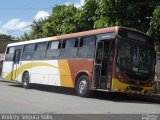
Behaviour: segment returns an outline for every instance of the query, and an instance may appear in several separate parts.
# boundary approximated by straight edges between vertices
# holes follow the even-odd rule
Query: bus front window
[[[126,41],[125,43],[123,40],[118,51],[118,57],[117,61],[119,69],[124,72],[132,74],[136,74],[143,75],[143,74],[150,75],[154,73],[154,66],[155,58],[154,49],[151,48],[145,45],[141,45],[137,43],[129,42]]]

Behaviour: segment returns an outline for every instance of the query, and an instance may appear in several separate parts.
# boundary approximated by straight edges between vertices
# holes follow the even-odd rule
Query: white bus
[[[7,47],[3,67],[2,73],[2,77],[8,80],[15,80],[21,82],[25,88],[29,88],[31,83],[60,86],[75,88],[78,95],[85,97],[89,95],[92,90],[100,90],[110,92],[122,92],[136,94],[143,94],[147,95],[152,93],[154,88],[153,83],[154,83],[155,63],[155,56],[154,43],[152,39],[144,33],[131,29],[123,27],[116,26],[114,27],[104,28],[100,29],[76,33],[63,35],[59,36],[40,39],[28,41],[9,44]]]

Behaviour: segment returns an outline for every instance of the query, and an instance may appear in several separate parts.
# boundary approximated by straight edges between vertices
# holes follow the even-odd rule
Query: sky
[[[53,7],[56,5],[65,5],[74,4],[75,6],[75,7],[79,8],[84,5],[84,0],[1,0],[0,3],[0,34],[5,34],[10,35],[17,38],[24,34],[25,32],[29,32],[31,29],[30,25],[32,24],[33,20],[37,20],[41,18],[46,18],[51,14],[52,8]]]

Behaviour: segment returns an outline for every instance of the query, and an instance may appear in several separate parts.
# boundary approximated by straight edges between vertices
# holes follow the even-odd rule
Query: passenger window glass
[[[87,38],[82,38],[83,44],[83,46],[94,46],[95,44],[95,37],[85,37]]]
[[[28,44],[30,45],[25,45],[24,48],[24,50],[22,54],[22,60],[32,60],[34,55],[35,45],[36,44]]]
[[[66,47],[65,48],[78,47],[78,40],[76,39],[68,39],[70,40],[66,40]]]
[[[54,41],[56,42],[52,42],[50,45],[50,49],[52,50],[57,49],[60,47],[59,42],[60,41]]]
[[[47,47],[47,42],[42,42],[44,43],[38,43],[36,47],[36,51],[34,53],[34,57],[32,57],[36,60],[46,59],[45,58]]]
[[[30,45],[26,45],[24,48],[24,52],[29,52],[34,51],[35,47],[35,44],[28,44]]]
[[[37,46],[36,51],[40,51],[48,49],[47,48],[47,43],[38,43]]]
[[[68,39],[63,41],[63,45],[62,48],[63,48],[61,52],[61,57],[64,58],[73,58],[77,57],[77,52],[78,48],[77,50],[78,46],[78,38],[74,38],[72,39]]]
[[[7,53],[5,57],[5,61],[13,61],[14,57],[15,47],[11,47],[7,49]]]
[[[49,43],[49,47],[47,51],[46,57],[48,58],[46,59],[55,59],[59,58],[60,53],[61,49],[60,50],[61,46],[61,41],[56,41]]]
[[[10,47],[12,48],[8,48],[8,54],[14,53],[15,51],[15,47]]]
[[[79,46],[78,55],[78,56],[83,58],[84,57],[93,57],[94,56],[95,44],[96,37],[94,36],[88,36],[90,37],[85,37],[81,38]]]

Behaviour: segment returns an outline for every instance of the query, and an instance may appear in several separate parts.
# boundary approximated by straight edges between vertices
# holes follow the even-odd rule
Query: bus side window
[[[5,61],[13,61],[14,57],[15,47],[11,47],[7,48],[6,56],[5,57]]]
[[[27,44],[29,45],[25,45],[24,48],[22,55],[22,60],[32,60],[33,56],[34,56],[35,44]]]
[[[42,42],[44,43],[37,43],[36,48],[35,50],[33,59],[36,60],[40,60],[45,58],[45,56],[47,48],[47,42]]]
[[[61,41],[52,41],[54,42],[50,42],[48,48],[46,55],[47,59],[57,59],[59,57],[61,49]]]
[[[77,50],[78,46],[78,38],[70,38],[72,39],[63,40],[62,48],[61,55],[62,58],[73,58],[77,57],[77,52],[78,48]]]
[[[78,57],[83,58],[88,58],[89,56],[89,58],[94,56],[95,47],[95,43],[96,37],[94,36],[90,36],[86,37],[82,37],[80,40],[79,44]]]

